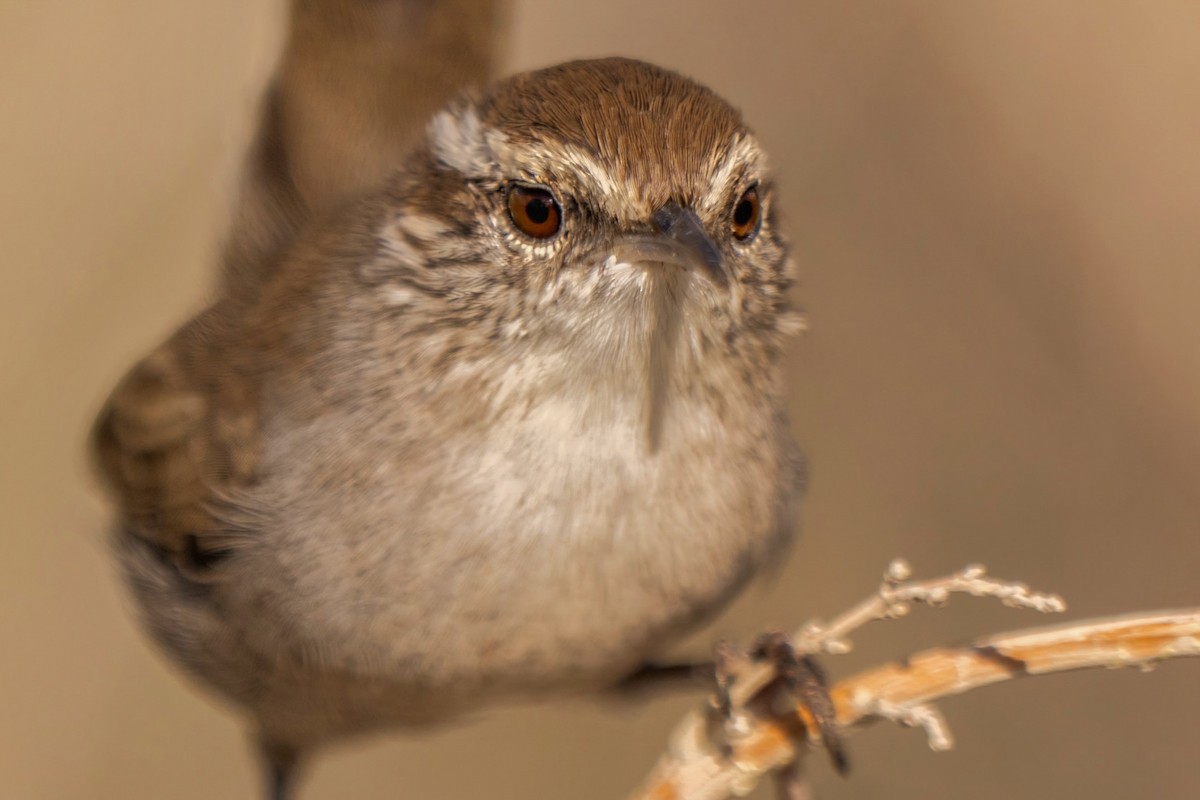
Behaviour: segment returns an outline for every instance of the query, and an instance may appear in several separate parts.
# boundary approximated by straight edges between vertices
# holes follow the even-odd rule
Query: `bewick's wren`
[[[382,190],[348,207],[306,237],[255,284],[229,291],[133,370],[115,392],[97,427],[98,458],[121,503],[120,558],[152,635],[189,672],[242,707],[254,721],[281,780],[297,754],[337,737],[382,727],[440,720],[499,696],[605,689],[635,671],[662,643],[717,610],[789,535],[803,473],[782,412],[779,352],[789,326],[789,269],[763,153],[737,113],[713,93],[673,73],[631,60],[574,62],[505,80],[483,96],[461,98],[432,120],[424,141]]]

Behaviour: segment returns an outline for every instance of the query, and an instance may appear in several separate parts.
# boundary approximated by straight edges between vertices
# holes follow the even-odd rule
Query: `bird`
[[[190,676],[237,707],[255,731],[275,800],[293,797],[299,765],[327,744],[374,731],[439,724],[501,699],[611,691],[652,661],[665,644],[714,616],[754,576],[775,562],[792,537],[806,481],[805,461],[789,430],[780,355],[803,321],[790,300],[794,269],[764,148],[738,112],[714,92],[673,71],[623,57],[569,62],[520,74],[453,97],[381,184],[297,225],[293,242],[255,252],[262,263],[251,280],[226,279],[211,304],[131,369],[100,411],[91,439],[96,464],[117,505],[112,547],[150,639]]]

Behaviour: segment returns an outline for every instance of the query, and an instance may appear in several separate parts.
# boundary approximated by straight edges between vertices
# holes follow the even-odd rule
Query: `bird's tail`
[[[336,207],[382,183],[419,139],[427,120],[454,95],[467,86],[486,84],[493,77],[506,17],[508,0],[291,0],[288,38],[276,74],[264,97],[261,119],[250,149],[224,255],[227,290],[252,293],[306,227]]]

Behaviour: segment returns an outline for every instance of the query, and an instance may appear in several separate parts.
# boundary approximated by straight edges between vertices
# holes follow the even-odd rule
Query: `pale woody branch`
[[[876,592],[829,623],[811,620],[792,635],[796,652],[803,654],[844,654],[852,648],[848,635],[872,621],[898,618],[907,615],[915,602],[935,607],[946,604],[953,594],[967,594],[972,596],[994,598],[1011,607],[1035,610],[1044,613],[1060,613],[1066,609],[1065,601],[1057,595],[1034,592],[1021,583],[998,580],[988,577],[983,566],[971,565],[952,575],[921,581],[911,581],[911,567],[902,559],[895,559],[890,563]],[[735,705],[747,702],[774,677],[774,670],[768,665],[751,665],[741,672],[731,694]]]
[[[1092,667],[1147,667],[1162,659],[1200,655],[1200,608],[1093,620],[988,637],[966,647],[932,649],[909,658],[905,663],[880,666],[834,684],[831,693],[840,725],[846,729],[881,718],[924,728],[934,749],[946,749],[953,745],[947,726],[932,701],[1008,679]],[[693,712],[675,728],[667,752],[631,800],[717,800],[747,794],[764,775],[798,762],[808,743],[806,731],[815,730],[808,710],[801,705],[777,708],[752,697],[771,680],[772,670],[755,664],[738,675],[732,695],[734,712],[730,721],[721,721],[711,709]],[[938,589],[997,597],[1014,605],[1049,611],[1064,608],[1060,599],[1031,592],[1023,586],[992,581],[976,566],[939,581],[903,583],[908,574],[903,564],[893,564],[878,595],[825,626],[810,624],[797,633],[796,645],[799,652],[836,651],[845,647],[827,647],[828,641],[844,642],[845,634],[869,621],[896,615],[897,603],[943,601],[949,596]]]

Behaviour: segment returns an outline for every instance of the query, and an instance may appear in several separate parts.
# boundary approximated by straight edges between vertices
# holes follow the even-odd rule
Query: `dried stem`
[[[1065,601],[1060,596],[1032,591],[1023,583],[998,580],[988,577],[982,565],[971,565],[951,575],[923,581],[910,581],[911,567],[902,559],[895,559],[890,563],[876,592],[829,623],[810,621],[795,632],[792,637],[796,651],[802,654],[843,654],[853,649],[848,635],[872,621],[898,618],[907,615],[915,602],[939,608],[946,604],[954,593],[999,599],[1005,605],[1048,613],[1060,613],[1066,609]],[[739,674],[737,684],[730,693],[735,704],[747,702],[774,678],[774,670],[768,665],[758,665]]]
[[[966,647],[930,649],[905,661],[869,670],[835,684],[831,691],[839,723],[846,729],[882,718],[925,729],[935,750],[952,746],[950,731],[932,701],[1012,678],[1093,667],[1143,667],[1168,658],[1200,655],[1200,608],[1086,621],[988,637]],[[745,685],[740,696],[733,698],[734,714],[729,721],[719,721],[711,708],[693,712],[676,727],[667,752],[631,800],[714,800],[747,794],[765,774],[790,767],[802,757],[814,724],[804,705],[783,709],[745,697]],[[983,578],[982,569],[971,568],[941,581],[903,584],[900,576],[885,581],[878,597],[861,605],[826,626],[806,626],[796,639],[818,649],[872,619],[886,618],[893,602],[944,600],[941,592],[921,593],[939,587],[976,594],[963,583],[984,580],[994,587],[982,593],[1029,607],[1052,611],[1053,598]],[[756,682],[762,666],[755,665]]]

